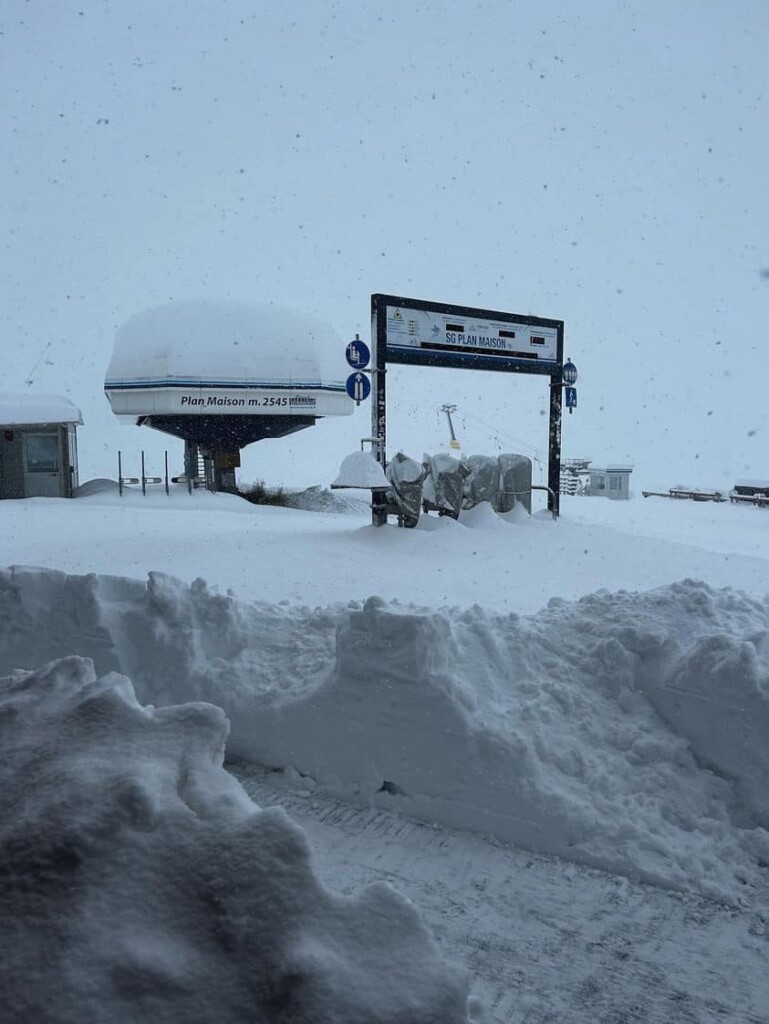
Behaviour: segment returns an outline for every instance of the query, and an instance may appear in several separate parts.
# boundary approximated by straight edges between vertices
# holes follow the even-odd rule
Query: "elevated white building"
[[[105,393],[115,414],[184,439],[189,473],[198,448],[209,458],[220,487],[234,486],[234,467],[239,464],[239,449],[262,438],[282,436],[314,425],[322,416],[349,415],[355,407],[345,390],[345,343],[334,329],[313,316],[273,306],[222,301],[173,302],[135,315],[117,332],[113,355],[106,374]]]

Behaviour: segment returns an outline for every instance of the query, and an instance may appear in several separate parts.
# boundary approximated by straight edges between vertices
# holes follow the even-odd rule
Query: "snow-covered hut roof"
[[[0,425],[17,426],[32,424],[77,424],[82,425],[83,421],[80,409],[66,397],[54,394],[30,392],[4,392],[0,393]]]

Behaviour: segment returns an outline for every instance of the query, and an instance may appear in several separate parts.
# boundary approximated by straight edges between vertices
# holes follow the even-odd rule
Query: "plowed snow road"
[[[484,1002],[489,1021],[517,1024],[564,1022],[571,1024],[716,1024],[767,1024],[769,1020],[769,921],[765,910],[727,908],[694,896],[665,891],[559,860],[500,845],[481,836],[426,825],[385,810],[359,807],[328,796],[288,789],[283,776],[240,762],[228,765],[259,806],[282,806],[309,836],[319,874],[332,889],[348,894],[377,879],[390,883],[416,905],[448,958],[467,967],[474,978],[474,993]]]

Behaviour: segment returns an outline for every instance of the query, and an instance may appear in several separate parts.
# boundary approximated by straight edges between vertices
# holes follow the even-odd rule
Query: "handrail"
[[[554,491],[548,485],[535,485],[531,484],[531,490],[538,490],[547,491],[551,499],[552,503],[551,512],[552,512],[553,520],[557,520],[558,516],[558,512],[556,511],[557,503]]]

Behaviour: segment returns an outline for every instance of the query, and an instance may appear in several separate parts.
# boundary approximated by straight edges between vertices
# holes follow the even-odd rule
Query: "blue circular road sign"
[[[346,382],[346,390],[349,397],[359,403],[365,400],[369,397],[371,390],[371,384],[366,374],[359,372],[348,375]]]
[[[366,367],[370,360],[370,351],[367,345],[357,338],[346,346],[346,358],[349,365],[355,369],[362,369]]]

